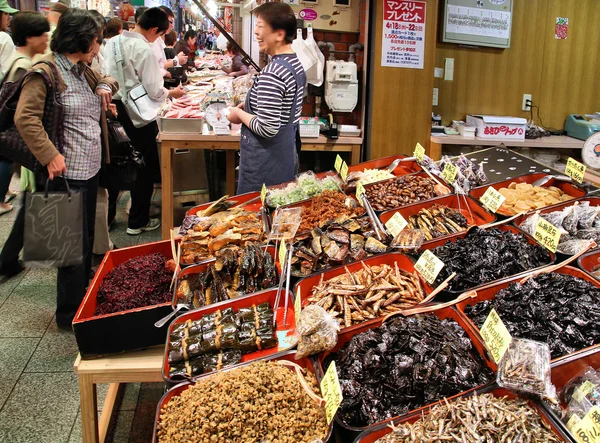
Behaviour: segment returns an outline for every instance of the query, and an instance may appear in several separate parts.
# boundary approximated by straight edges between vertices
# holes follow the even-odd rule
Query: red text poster
[[[394,0],[383,0],[384,10],[382,40],[382,58],[381,65],[387,67],[423,69],[424,62],[426,10],[426,2],[422,1]]]

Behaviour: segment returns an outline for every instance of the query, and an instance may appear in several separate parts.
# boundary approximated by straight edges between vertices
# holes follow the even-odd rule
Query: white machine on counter
[[[354,62],[336,61],[326,61],[325,99],[328,106],[333,112],[352,112],[356,107],[358,100],[358,91],[357,66]]]

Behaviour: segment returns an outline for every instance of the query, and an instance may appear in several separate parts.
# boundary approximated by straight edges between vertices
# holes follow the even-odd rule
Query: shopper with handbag
[[[138,171],[136,182],[131,191],[131,199],[132,203],[129,215],[127,234],[138,235],[145,231],[151,231],[160,227],[160,220],[150,217],[149,213],[153,189],[154,176],[160,173],[157,142],[158,128],[156,121],[158,109],[167,97],[181,97],[186,92],[180,87],[168,90],[164,87],[159,65],[153,53],[152,44],[169,29],[169,21],[165,12],[158,8],[150,8],[144,12],[133,32],[125,31],[119,36],[115,37],[108,42],[105,51],[105,73],[118,80],[122,90],[114,96],[118,114],[118,118],[134,146],[142,154],[145,166]]]
[[[42,58],[34,67],[42,70],[46,75],[33,74],[25,77],[15,115],[15,124],[26,145],[45,168],[44,175],[48,177],[49,182],[40,177],[38,188],[48,186],[47,190],[55,192],[68,192],[67,181],[70,190],[81,193],[83,200],[81,211],[83,220],[82,243],[83,258],[81,264],[59,267],[57,277],[57,299],[56,322],[59,327],[71,330],[71,322],[85,294],[90,275],[98,176],[102,155],[108,156],[108,147],[105,112],[118,88],[117,82],[94,71],[86,65],[92,51],[97,52],[101,43],[100,29],[96,20],[87,10],[71,9],[61,16],[51,42],[52,53]],[[59,105],[62,109],[62,123],[56,123],[62,128],[50,128],[44,116],[49,110],[47,100],[51,101],[53,108]],[[59,101],[49,96],[46,78],[52,79],[52,86],[58,89]],[[58,132],[62,137],[49,136]],[[56,140],[60,141],[61,146],[54,145]],[[61,175],[65,180],[57,179]]]

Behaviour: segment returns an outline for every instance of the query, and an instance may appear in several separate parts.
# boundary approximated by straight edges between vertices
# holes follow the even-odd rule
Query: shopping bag
[[[55,178],[65,180],[66,191],[48,192],[49,179],[47,179],[44,192],[27,193],[25,204],[25,228],[23,258],[29,267],[57,268],[79,264],[83,262],[83,192],[72,192],[65,178]]]

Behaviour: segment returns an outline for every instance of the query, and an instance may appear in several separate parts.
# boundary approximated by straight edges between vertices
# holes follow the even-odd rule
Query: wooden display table
[[[163,382],[161,370],[164,351],[164,346],[139,351],[135,351],[108,357],[90,360],[83,360],[79,354],[74,364],[74,370],[79,379],[82,435],[84,443],[100,443],[104,442],[118,392],[120,383]],[[109,384],[109,389],[104,404],[100,420],[98,420],[97,407],[97,384]]]
[[[162,239],[170,239],[169,231],[173,226],[173,159],[174,151],[180,149],[226,150],[226,194],[235,196],[235,155],[239,149],[240,135],[223,136],[195,134],[182,134],[160,133],[158,138],[161,143],[162,204]],[[341,137],[336,140],[329,140],[321,134],[318,138],[302,138],[302,151],[335,152],[351,152],[351,164],[359,163],[363,139],[359,137]]]

